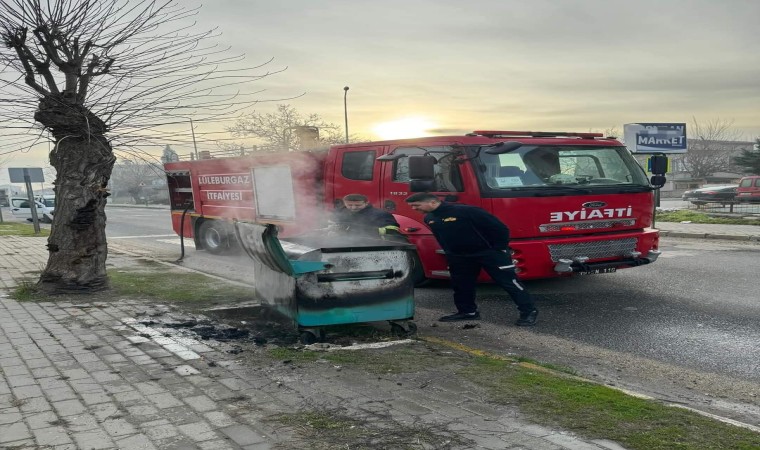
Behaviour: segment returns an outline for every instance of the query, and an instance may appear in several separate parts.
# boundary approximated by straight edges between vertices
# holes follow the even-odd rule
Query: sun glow
[[[435,124],[428,119],[421,117],[407,117],[391,121],[380,123],[373,127],[373,132],[381,139],[399,139],[421,137],[430,135],[429,129],[435,128]]]

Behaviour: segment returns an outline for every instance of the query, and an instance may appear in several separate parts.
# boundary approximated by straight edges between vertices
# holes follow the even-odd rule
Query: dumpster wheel
[[[417,332],[417,324],[410,320],[405,321],[389,321],[391,328],[391,332],[395,335],[399,337],[412,337],[416,336]]]
[[[325,337],[324,329],[320,328],[301,328],[300,331],[299,340],[302,344],[307,345],[313,344],[319,342],[324,341]]]

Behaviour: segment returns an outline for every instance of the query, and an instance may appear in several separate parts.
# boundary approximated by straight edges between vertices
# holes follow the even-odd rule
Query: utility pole
[[[345,130],[345,143],[348,144],[349,142],[348,119],[347,114],[347,93],[350,87],[346,86],[342,89],[344,89],[344,108]]]
[[[190,122],[192,135],[194,147],[195,160],[198,160],[198,153],[195,135],[194,132],[194,128],[192,118],[189,118]]]

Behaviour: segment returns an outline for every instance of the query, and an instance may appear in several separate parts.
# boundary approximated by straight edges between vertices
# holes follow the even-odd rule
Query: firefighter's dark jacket
[[[342,209],[336,210],[332,220],[347,232],[353,234],[365,234],[373,236],[378,236],[379,229],[387,227],[394,227],[398,229],[399,225],[391,213],[375,208],[371,205],[368,206],[357,212],[351,212],[346,209]]]
[[[509,235],[509,228],[493,215],[478,207],[442,202],[436,209],[424,216],[424,222],[429,226],[440,245],[447,254],[464,255],[481,252],[488,249],[503,250],[508,249]]]

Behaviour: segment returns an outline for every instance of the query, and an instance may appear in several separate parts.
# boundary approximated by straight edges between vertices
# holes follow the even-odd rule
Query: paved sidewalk
[[[569,433],[538,426],[522,419],[517,410],[489,403],[480,393],[444,380],[414,380],[414,375],[378,376],[325,364],[323,368],[306,371],[284,365],[244,366],[211,342],[171,337],[159,330],[141,325],[136,318],[165,313],[166,307],[118,301],[104,303],[16,302],[0,291],[0,449],[238,449],[309,448],[309,444],[294,439],[292,430],[270,420],[274,415],[316,408],[320,410],[341,409],[354,417],[378,424],[391,433],[400,426],[432,426],[473,443],[453,448],[571,450],[621,449],[620,445],[605,441],[584,441]],[[0,237],[0,271],[3,287],[8,290],[40,269],[45,264],[44,237]],[[117,267],[128,258],[117,253],[109,257],[109,263]]]
[[[657,222],[656,226],[661,232],[661,236],[720,239],[735,240],[745,241],[744,240],[760,242],[760,225],[734,225],[712,224],[681,223],[665,222]]]

